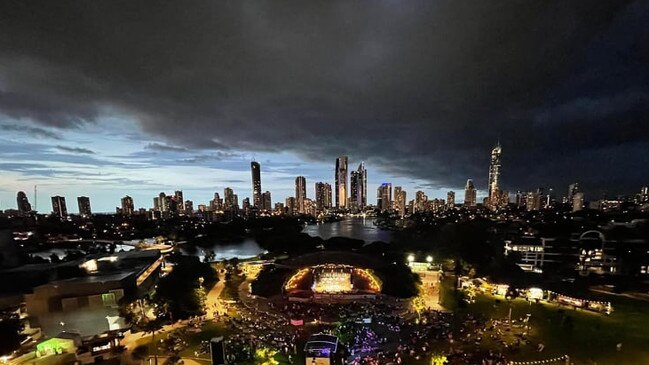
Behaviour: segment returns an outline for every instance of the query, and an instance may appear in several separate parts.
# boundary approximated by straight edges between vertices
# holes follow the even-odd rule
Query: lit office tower
[[[160,193],[158,197],[158,210],[161,212],[166,212],[168,209],[168,202],[166,194],[164,192],[160,192]]]
[[[297,212],[297,207],[296,198],[294,197],[288,197],[285,199],[287,214],[292,215],[296,214]]]
[[[315,188],[316,206],[318,211],[323,211],[327,209],[331,208],[332,196],[331,185],[327,183],[321,182],[315,183]]]
[[[403,190],[402,187],[399,186],[394,188],[394,207],[397,212],[398,212],[401,218],[405,217],[407,196],[406,191]]]
[[[92,215],[91,211],[90,198],[85,196],[81,196],[77,198],[79,213],[79,214],[84,217],[88,217]]]
[[[475,187],[473,181],[470,179],[468,179],[465,187],[465,191],[464,206],[469,207],[475,207],[476,205],[477,199],[477,195]]]
[[[185,212],[185,205],[184,203],[183,192],[179,190],[177,191],[175,191],[174,198],[175,196],[176,207],[177,211],[183,213]]]
[[[251,164],[252,183],[253,199],[253,206],[261,210],[263,205],[261,185],[260,164],[254,160]]]
[[[641,203],[645,203],[649,202],[649,187],[646,186],[642,186],[640,192],[640,201]]]
[[[427,204],[428,198],[424,192],[422,191],[417,191],[415,196],[413,213],[416,212],[422,212],[426,210],[426,206]]]
[[[526,202],[526,207],[528,211],[537,211],[541,209],[542,205],[543,197],[543,193],[542,189],[538,188],[535,192],[529,192],[527,193]]]
[[[306,192],[306,180],[304,176],[298,176],[295,180],[295,195],[297,207],[297,211],[302,214],[305,213],[305,201],[307,197]]]
[[[26,195],[23,191],[19,191],[17,194],[17,207],[20,215],[24,215],[28,214],[32,211],[31,204],[30,204]]]
[[[359,210],[363,210],[367,204],[367,170],[365,169],[364,162],[361,162],[357,170],[351,172],[350,178],[351,200],[348,204],[351,209]]]
[[[238,206],[238,202],[237,201],[235,205],[235,195],[233,189],[226,187],[224,190],[224,197],[223,210],[229,210],[233,209],[237,204]]]
[[[249,214],[251,209],[250,199],[248,198],[244,198],[242,201],[242,207],[241,207],[244,213],[245,214]]]
[[[496,146],[492,149],[491,154],[490,164],[489,171],[488,194],[488,204],[493,207],[497,207],[501,197],[500,198],[501,193],[499,188],[499,184],[501,169],[501,155],[502,151],[499,141]]]
[[[575,212],[583,210],[584,206],[584,195],[582,192],[578,192],[573,195],[572,206],[572,211]]]
[[[341,156],[336,159],[335,180],[335,192],[336,208],[343,209],[347,207],[347,199],[348,191],[347,187],[348,175],[348,156]]]
[[[358,173],[355,171],[351,171],[350,176],[350,195],[349,199],[348,204],[349,209],[353,211],[358,211],[358,201],[357,203],[358,198],[357,193],[358,195],[358,186],[359,182]]]
[[[567,200],[568,204],[573,204],[573,201],[574,195],[580,191],[580,188],[578,183],[574,183],[569,185],[568,190]]]
[[[377,192],[377,207],[381,212],[386,211],[390,209],[392,205],[392,187],[391,183],[384,183],[378,187]]]
[[[223,211],[223,199],[221,199],[218,192],[214,192],[214,199],[210,201],[210,210],[214,212],[219,211]]]
[[[134,203],[132,197],[131,197],[127,195],[121,199],[121,211],[123,215],[129,216],[133,215],[134,211]]]
[[[454,191],[451,191],[447,192],[447,201],[446,201],[448,209],[449,208],[454,208],[455,204],[455,193]]]
[[[261,209],[267,212],[271,212],[272,210],[272,201],[271,192],[267,191],[261,194],[261,202],[262,204]]]
[[[66,217],[67,217],[67,208],[65,200],[65,197],[58,196],[54,196],[51,198],[52,204],[53,214],[61,218]]]

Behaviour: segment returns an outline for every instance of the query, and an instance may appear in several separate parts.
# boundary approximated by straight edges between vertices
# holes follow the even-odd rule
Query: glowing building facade
[[[254,207],[261,209],[263,204],[262,197],[261,179],[260,170],[260,164],[254,160],[251,164],[252,183],[253,199],[253,203]]]
[[[477,204],[477,193],[473,182],[472,179],[468,179],[466,183],[465,189],[465,193],[464,204],[467,207],[475,207]]]
[[[499,206],[502,194],[500,190],[499,185],[501,170],[501,159],[502,149],[500,143],[496,143],[498,144],[492,149],[491,154],[490,165],[489,169],[488,192],[488,203],[491,207],[495,207]]]
[[[305,213],[305,202],[307,197],[306,192],[306,178],[303,176],[298,176],[295,180],[295,195],[297,206],[297,211],[302,214]]]
[[[335,176],[335,198],[336,208],[343,209],[347,208],[348,184],[348,156],[341,156],[336,159]]]

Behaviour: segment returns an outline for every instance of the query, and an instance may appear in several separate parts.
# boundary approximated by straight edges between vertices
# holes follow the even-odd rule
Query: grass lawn
[[[477,295],[476,302],[462,307],[454,299],[452,287],[454,283],[452,279],[444,283],[442,303],[460,316],[469,313],[489,318],[506,318],[511,305],[513,318],[522,318],[531,313],[531,335],[532,345],[524,346],[519,353],[510,355],[512,359],[524,361],[544,359],[568,354],[575,364],[626,365],[649,364],[649,313],[646,302],[623,298],[612,298],[614,311],[610,316],[549,304],[530,304],[523,299],[507,300],[489,295]],[[535,352],[537,343],[542,343],[546,346],[543,353]],[[622,342],[622,350],[618,352],[615,346]]]
[[[239,298],[238,293],[238,289],[241,284],[245,281],[245,275],[236,275],[232,274],[229,280],[225,281],[224,286],[219,298],[225,300],[236,300]]]

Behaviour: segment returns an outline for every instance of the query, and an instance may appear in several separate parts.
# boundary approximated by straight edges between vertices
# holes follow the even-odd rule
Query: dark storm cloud
[[[145,149],[154,151],[175,152],[188,152],[189,150],[190,149],[184,147],[174,146],[158,143],[149,143],[149,144],[145,146]]]
[[[56,148],[62,151],[67,152],[82,154],[95,154],[95,152],[89,149],[77,147],[59,146],[61,145],[57,146],[56,147]]]
[[[173,3],[120,1],[56,2],[3,1],[0,5],[0,112],[12,118],[29,118],[48,126],[73,127],[94,121],[107,110],[115,109],[133,116],[148,133],[170,144],[149,144],[149,149],[185,151],[200,149],[267,151],[294,151],[308,159],[328,161],[343,153],[394,174],[425,180],[432,187],[462,187],[467,177],[485,185],[489,150],[499,137],[504,147],[503,180],[507,188],[531,188],[544,184],[561,186],[576,179],[596,190],[634,189],[649,180],[649,169],[625,172],[638,166],[643,154],[630,155],[647,147],[649,37],[647,1],[494,1],[254,2],[250,1]],[[615,179],[601,178],[616,173]]]
[[[19,132],[27,134],[34,137],[43,138],[59,139],[61,138],[59,134],[43,128],[26,126],[18,125],[13,125],[0,125],[0,129],[6,131]]]

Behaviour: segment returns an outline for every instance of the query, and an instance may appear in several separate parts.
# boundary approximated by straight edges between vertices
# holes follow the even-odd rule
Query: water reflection
[[[318,236],[324,239],[328,239],[332,237],[345,237],[363,240],[367,243],[378,241],[390,242],[392,238],[392,231],[382,230],[375,226],[373,218],[348,218],[338,222],[324,223],[320,223],[313,225],[309,225],[304,228],[303,232],[315,237]]]
[[[59,259],[63,259],[70,251],[78,251],[83,252],[85,251],[76,247],[64,248],[60,248],[56,247],[58,248],[53,248],[41,251],[30,253],[31,256],[37,256],[47,260],[51,259],[52,254],[55,254]],[[117,244],[114,252],[126,251],[130,251],[134,249],[133,246]]]
[[[197,247],[195,251],[184,246],[180,247],[180,250],[183,254],[188,255],[197,256],[203,262],[207,251],[212,250],[215,255],[214,261],[235,258],[244,259],[254,257],[266,252],[252,239],[247,239],[242,242],[227,244],[214,244],[213,246],[205,248]]]

